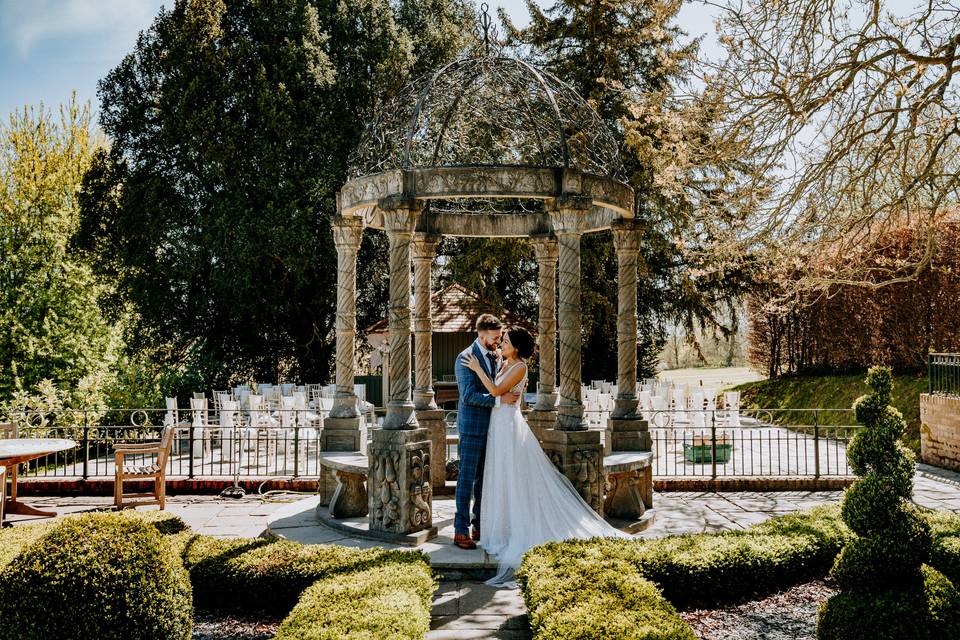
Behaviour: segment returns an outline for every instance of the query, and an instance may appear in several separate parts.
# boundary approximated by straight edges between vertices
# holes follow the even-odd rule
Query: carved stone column
[[[415,233],[412,240],[412,247],[414,267],[414,310],[413,314],[415,354],[414,360],[415,382],[413,397],[417,420],[420,426],[429,431],[432,445],[431,454],[431,482],[434,489],[444,489],[446,478],[446,425],[443,412],[436,404],[432,381],[432,328],[431,305],[431,270],[439,237],[431,234]]]
[[[527,419],[532,431],[541,441],[544,429],[556,427],[557,412],[556,407],[557,394],[556,381],[556,334],[557,330],[556,309],[556,273],[559,251],[556,237],[543,236],[531,239],[538,265],[539,312],[538,330],[539,380],[537,391],[537,403],[529,413]]]
[[[414,311],[413,315],[415,344],[415,386],[413,394],[415,409],[420,410],[437,409],[432,384],[432,341],[431,306],[431,269],[437,244],[439,239],[435,236],[423,233],[417,233],[413,235],[412,246],[414,269]]]
[[[331,225],[338,257],[337,291],[336,338],[336,391],[333,405],[320,433],[320,450],[325,451],[363,451],[366,444],[366,436],[362,427],[354,391],[356,318],[356,260],[364,228],[363,219],[337,216]],[[322,466],[319,480],[321,503],[328,504],[338,484],[333,471]]]
[[[411,289],[410,260],[412,235],[416,220],[416,212],[410,205],[394,205],[383,210],[384,224],[389,243],[390,274],[389,279],[390,292],[389,303],[389,342],[390,348],[389,371],[389,399],[386,407],[387,411],[383,425],[384,429],[412,429],[418,427],[411,396],[411,369],[410,348],[411,322],[410,295]]]
[[[410,322],[410,293],[411,289],[410,264],[411,244],[417,213],[413,202],[391,198],[380,202],[390,247],[389,358],[389,399],[383,428],[374,430],[368,450],[368,518],[370,531],[409,540],[412,533],[423,532],[416,540],[420,541],[437,534],[432,522],[431,443],[428,430],[419,427],[411,395]]]
[[[637,270],[639,247],[639,231],[634,220],[619,220],[612,225],[613,239],[618,261],[618,393],[614,410],[608,422],[605,443],[605,452],[632,450],[639,451],[650,451],[652,445],[647,423],[637,415],[638,400],[636,391],[637,377]]]
[[[556,428],[543,431],[543,449],[560,471],[568,477],[580,494],[598,513],[602,513],[603,485],[603,452],[599,431],[588,431],[581,396],[581,316],[580,245],[584,218],[590,211],[591,203],[589,198],[567,196],[560,200],[556,209],[550,213],[559,248],[559,332],[560,354],[560,400]]]
[[[363,232],[363,219],[350,217],[346,218],[339,217],[334,220],[332,227],[338,258],[336,332],[336,391],[333,405],[330,412],[330,418],[354,418],[358,416],[357,401],[354,391],[356,317],[356,260]]]

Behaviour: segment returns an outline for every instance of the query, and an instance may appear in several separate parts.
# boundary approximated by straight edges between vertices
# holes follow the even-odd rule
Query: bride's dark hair
[[[516,326],[512,326],[507,331],[511,344],[517,349],[519,357],[526,359],[530,358],[534,354],[535,343],[534,339],[530,333],[524,328]]]

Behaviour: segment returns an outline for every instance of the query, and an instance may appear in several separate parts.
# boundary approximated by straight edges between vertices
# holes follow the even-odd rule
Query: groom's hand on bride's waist
[[[501,403],[508,404],[512,405],[517,403],[523,394],[519,392],[511,392],[505,394],[501,396]]]

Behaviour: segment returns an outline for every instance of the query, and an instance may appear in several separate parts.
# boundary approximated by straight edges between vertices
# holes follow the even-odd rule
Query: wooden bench
[[[335,518],[347,518],[365,516],[368,512],[368,494],[366,483],[368,472],[368,461],[367,456],[357,451],[352,452],[320,452],[319,457],[320,465],[332,469],[335,473],[337,480],[337,486],[331,498],[329,505],[329,514]]]
[[[606,494],[604,500],[604,516],[627,520],[636,520],[642,517],[647,508],[652,508],[653,504],[652,464],[653,452],[628,451],[624,452],[615,452],[603,458],[603,470],[606,486]]]

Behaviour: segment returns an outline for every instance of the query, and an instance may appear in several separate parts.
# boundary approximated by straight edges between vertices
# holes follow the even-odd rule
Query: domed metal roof
[[[617,180],[623,173],[617,143],[599,116],[575,90],[552,74],[523,61],[502,56],[483,56],[458,60],[412,82],[379,110],[379,114],[367,129],[351,160],[350,179],[396,169],[406,170],[443,167],[529,167],[571,169]]]

